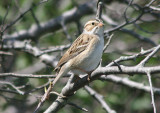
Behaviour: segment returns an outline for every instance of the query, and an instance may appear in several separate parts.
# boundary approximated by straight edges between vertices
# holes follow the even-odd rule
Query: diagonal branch
[[[155,54],[156,54],[159,49],[160,49],[160,45],[156,46],[158,47],[154,47],[156,48],[144,59],[137,65],[140,66],[144,66],[149,59]]]
[[[90,87],[89,86],[85,86],[84,89],[94,98],[102,105],[102,107],[106,112],[111,113],[116,113],[116,111],[111,109],[107,103],[104,101],[106,100],[104,100],[102,95],[97,93],[97,92]]]

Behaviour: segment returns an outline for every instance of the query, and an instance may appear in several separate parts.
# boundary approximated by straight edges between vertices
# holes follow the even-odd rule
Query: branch
[[[5,81],[0,81],[0,84],[7,85],[11,86],[14,90],[15,89],[18,94],[23,95],[24,95],[24,92],[20,90],[18,89],[20,88],[18,88],[13,84],[9,82]]]
[[[26,78],[54,78],[57,76],[53,75],[39,75],[27,74],[23,74],[9,73],[0,73],[0,77],[13,77]]]
[[[0,55],[10,55],[8,56],[14,55],[10,52],[0,51]]]
[[[155,73],[160,73],[160,66],[150,67],[145,67],[131,66],[127,67],[129,66],[121,66],[121,70],[116,66],[112,66],[110,67],[100,67],[94,71],[91,75],[90,82],[94,81],[95,80],[101,76],[101,75],[118,74],[146,74],[147,70],[148,71],[154,74]],[[68,97],[74,94],[74,92],[88,84],[87,76],[85,76],[75,83],[67,85],[62,89],[61,95]],[[68,98],[63,99],[65,98],[58,97],[50,106],[45,112],[45,113],[56,112],[64,106],[66,105],[66,102]]]
[[[160,45],[156,46],[158,47],[154,47],[156,48],[143,60],[137,65],[142,66],[144,66],[149,59],[155,54],[156,54],[156,52],[160,49]]]
[[[55,46],[52,47],[52,46],[46,49],[42,49],[40,50],[39,48],[35,47],[30,44],[30,41],[24,40],[26,41],[13,41],[12,43],[8,41],[8,42],[2,45],[0,45],[0,49],[5,50],[11,49],[24,51],[29,53],[36,57],[38,57],[44,54],[55,52],[60,51],[62,51],[69,48],[70,46],[70,44],[65,45]]]
[[[49,33],[54,32],[58,30],[62,27],[61,24],[61,20],[64,20],[66,24],[69,23],[80,20],[81,18],[82,17],[86,15],[91,14],[93,13],[92,8],[95,7],[94,2],[88,2],[90,3],[86,3],[79,6],[78,8],[76,7],[70,10],[65,12],[60,16],[56,18],[50,20],[46,22],[40,23],[38,27],[38,25],[33,25],[27,30],[22,30],[17,33],[13,33],[12,35],[4,35],[3,37],[4,41],[11,40],[15,40],[15,39],[19,40],[30,39],[34,40],[38,40],[39,37],[47,33]]]
[[[108,47],[110,43],[113,36],[113,34],[111,34],[108,39],[107,43],[104,45],[103,52],[105,52],[105,51]]]
[[[105,101],[102,95],[100,94],[99,94],[90,87],[89,86],[85,86],[84,89],[95,99],[102,105],[102,107],[106,112],[111,113],[116,113],[116,111],[111,109],[107,103]]]
[[[121,77],[113,75],[109,75],[105,76],[107,75],[101,75],[99,79],[103,81],[110,81],[114,83],[119,84],[126,86],[130,88],[132,88],[144,91],[150,93],[151,91],[151,90],[150,86],[146,86],[142,83],[139,83],[131,80],[126,77]],[[155,94],[160,95],[160,89],[158,88],[153,87],[153,90]]]
[[[132,0],[129,2],[129,4],[126,9],[124,13],[125,20],[126,21],[121,24],[116,26],[114,25],[113,24],[114,28],[112,28],[108,30],[107,30],[104,32],[106,37],[106,34],[109,34],[117,30],[119,30],[125,26],[131,24],[132,24],[139,20],[144,14],[148,12],[147,10],[144,10],[151,5],[155,0],[153,0],[144,7],[143,8],[139,7],[135,7],[139,9],[137,10],[141,12],[140,13],[137,17],[132,19],[131,18],[130,22],[126,16],[126,11],[131,4],[132,6],[131,2],[132,4]]]
[[[83,108],[79,106],[74,103],[70,102],[67,103],[67,104],[72,106],[83,111],[87,112],[89,111],[85,108]]]
[[[19,21],[19,20],[23,18],[24,15],[30,11],[32,11],[34,7],[39,5],[45,2],[47,2],[47,0],[42,0],[44,1],[41,1],[38,3],[34,5],[31,5],[33,6],[29,8],[18,16],[17,18],[5,27],[2,32],[4,32],[9,28]]]
[[[98,7],[96,17],[96,19],[101,19],[102,11],[103,3],[102,2],[98,2]]]
[[[111,66],[115,64],[115,62],[119,63],[120,62],[128,60],[135,60],[137,57],[146,55],[147,54],[148,54],[153,51],[156,47],[152,48],[148,50],[142,51],[139,53],[135,54],[131,56],[122,56],[119,58],[108,64],[107,67]]]
[[[152,83],[151,78],[150,72],[148,70],[147,74],[150,86],[151,94],[152,103],[154,111],[154,113],[156,113],[156,108],[154,100],[154,95]]]
[[[54,78],[57,76],[55,75],[40,75],[28,74],[24,74],[10,73],[0,73],[0,77],[13,77],[26,78]],[[71,75],[69,74],[64,75],[66,76],[62,76],[64,77],[68,77]]]
[[[149,6],[149,8],[156,11],[160,11],[160,8],[152,6]]]
[[[147,37],[142,36],[135,32],[131,30],[122,28],[121,30],[120,28],[120,31],[128,34],[133,36],[139,40],[150,44],[153,46],[154,46],[158,45],[153,41]]]

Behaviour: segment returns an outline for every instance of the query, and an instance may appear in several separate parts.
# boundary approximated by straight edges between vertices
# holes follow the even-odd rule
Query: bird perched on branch
[[[90,76],[91,72],[95,70],[100,62],[102,56],[104,44],[104,25],[102,21],[98,19],[94,19],[89,21],[85,24],[83,33],[75,40],[71,46],[62,57],[58,63],[55,69],[55,72],[56,70],[58,74],[54,81],[52,82],[52,86],[53,85],[57,82],[59,78],[67,73],[67,72],[72,71],[75,75],[84,74],[88,74],[88,80],[90,80]]]
[[[62,76],[66,74],[68,73],[66,72],[72,71],[75,75],[84,74],[88,74],[88,81],[90,81],[90,75],[97,67],[100,62],[102,56],[104,44],[104,29],[103,27],[104,25],[102,21],[98,19],[94,19],[89,21],[85,24],[83,33],[75,40],[71,46],[62,57],[58,63],[55,69],[55,70],[57,73],[57,75],[53,82],[52,81],[49,87],[45,92],[38,105],[34,112],[34,113],[38,112],[37,111],[47,98],[49,98],[49,95],[53,87],[59,79]],[[59,94],[59,96],[64,97],[66,96],[64,96]]]

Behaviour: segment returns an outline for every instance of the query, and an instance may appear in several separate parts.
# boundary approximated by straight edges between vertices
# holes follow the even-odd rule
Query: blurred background
[[[0,21],[1,25],[0,29],[1,33],[0,73],[32,74],[37,75],[54,75],[55,73],[53,70],[57,62],[69,46],[83,30],[83,25],[89,20],[95,18],[97,6],[96,5],[97,1],[87,0],[75,1],[77,0],[49,0],[40,4],[38,4],[41,0],[0,0]],[[159,44],[160,38],[160,11],[156,10],[146,9],[142,17],[135,22],[127,25],[123,27],[123,30],[116,30],[112,32],[114,34],[109,46],[102,56],[102,67],[122,56],[129,56],[138,53],[142,50],[149,49]],[[7,77],[0,77],[0,113],[32,113],[39,101],[39,96],[44,95],[44,86],[49,84],[47,78]],[[95,91],[104,96],[104,99],[108,105],[118,113],[152,113],[153,111],[151,101],[150,93],[111,81],[106,81],[96,80],[89,84]],[[124,12],[126,11],[127,18],[130,20],[136,17],[143,11],[139,9],[142,8],[152,0],[133,0],[132,6],[128,7],[130,0],[102,0],[104,3],[103,14],[102,18],[104,19],[105,26],[105,30],[108,30],[125,22]],[[87,93],[85,89],[82,88],[77,91],[75,95],[71,97],[69,101],[76,103],[80,106],[88,109],[88,113],[104,113],[106,112],[102,107],[91,95]],[[67,20],[61,20],[60,24],[55,29],[51,27],[45,30],[41,31],[33,37],[27,35],[21,38],[22,33],[32,31],[32,27],[46,23],[53,19],[55,19],[67,12],[76,9],[83,8],[84,4],[89,6],[84,7],[84,12],[79,12],[81,15],[80,19],[76,14],[71,18]],[[132,81],[149,85],[147,77],[144,75],[136,75],[132,76],[124,75],[115,75],[117,76],[127,78]],[[67,105],[57,113],[82,113],[85,111],[78,110],[71,106]],[[68,78],[61,78],[54,88],[55,91],[60,92],[67,82]],[[128,66],[133,66],[139,63],[145,56],[138,57],[134,60],[122,62],[121,64]],[[147,64],[147,66],[155,66],[160,64],[159,53],[156,56],[151,58]],[[49,100],[47,100],[39,112],[41,113],[48,108],[51,103],[55,100],[57,96],[51,95]],[[160,74],[153,75],[153,87],[160,87]],[[157,113],[160,112],[160,95],[158,94],[154,96],[157,109]],[[35,51],[43,51],[53,49],[57,48],[57,50],[41,55],[35,53]],[[157,0],[152,5],[160,9],[160,2]],[[18,89],[26,93],[24,95],[18,94],[16,89]],[[11,25],[4,32],[1,32],[9,25]],[[19,17],[21,18],[16,21],[15,20]],[[107,38],[105,38],[105,42],[107,42]],[[64,47],[63,49],[59,49],[60,47]],[[15,89],[12,85],[16,86]],[[124,30],[130,30],[128,32]],[[5,52],[5,55],[1,52]],[[15,23],[11,26],[14,21]]]

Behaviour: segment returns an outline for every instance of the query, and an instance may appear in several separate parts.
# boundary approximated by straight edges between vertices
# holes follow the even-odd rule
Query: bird
[[[67,50],[59,61],[57,65],[54,70],[57,72],[57,76],[56,77],[52,83],[52,85],[55,85],[57,81],[58,81],[60,77],[66,74],[70,71],[72,71],[75,75],[84,74],[88,74],[88,76],[87,80],[90,81],[90,76],[93,71],[97,68],[101,60],[101,58],[103,53],[104,41],[104,24],[102,20],[98,19],[92,19],[85,23],[83,31],[82,33],[72,44],[68,50]]]
[[[66,74],[70,71],[71,71],[77,76],[80,74],[88,74],[87,80],[90,81],[90,76],[93,71],[97,68],[101,60],[102,55],[104,46],[104,25],[102,20],[98,19],[91,19],[93,20],[89,20],[84,26],[84,29],[82,33],[72,44],[68,50],[67,50],[59,61],[57,65],[54,70],[57,72],[57,76],[56,77],[50,84],[49,88],[46,91],[45,89],[45,93],[41,99],[37,107],[34,112],[35,113],[37,112],[40,107],[45,101],[45,100],[49,98],[49,95],[53,87],[60,78],[62,76]],[[64,98],[66,97],[62,95],[57,93],[60,97]]]

